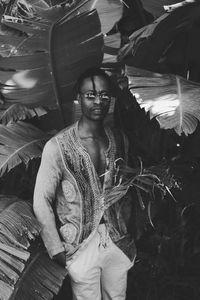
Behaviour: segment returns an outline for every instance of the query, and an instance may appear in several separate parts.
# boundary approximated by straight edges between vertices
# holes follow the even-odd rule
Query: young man
[[[82,110],[82,116],[78,122],[60,132],[45,145],[35,187],[34,200],[34,210],[42,228],[41,234],[49,255],[64,267],[68,269],[72,284],[73,298],[79,300],[106,300],[110,299],[125,300],[126,293],[127,272],[133,264],[135,256],[135,248],[133,240],[128,231],[128,225],[131,214],[131,200],[127,195],[111,205],[102,195],[114,185],[115,175],[115,163],[118,158],[127,160],[126,140],[122,134],[115,132],[103,124],[109,109],[112,94],[110,77],[100,69],[90,69],[81,76],[76,86],[78,99]]]

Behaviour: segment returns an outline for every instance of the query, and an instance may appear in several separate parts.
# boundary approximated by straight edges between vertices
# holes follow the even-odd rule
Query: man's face
[[[106,116],[108,112],[110,105],[110,97],[111,97],[108,83],[105,78],[104,78],[100,76],[95,76],[92,78],[88,78],[84,79],[79,92],[78,97],[81,104],[82,112],[83,117],[85,117],[90,120],[96,121],[100,121],[104,119]]]

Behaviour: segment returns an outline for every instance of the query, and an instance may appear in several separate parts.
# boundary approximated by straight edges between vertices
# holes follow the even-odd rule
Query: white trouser
[[[82,250],[78,257],[69,265],[68,269],[71,280],[73,295],[73,300],[101,300],[103,297],[103,300],[125,300],[126,296],[127,278],[127,273],[133,264],[125,254],[113,243],[108,234],[104,224],[100,224],[97,231],[86,248]]]

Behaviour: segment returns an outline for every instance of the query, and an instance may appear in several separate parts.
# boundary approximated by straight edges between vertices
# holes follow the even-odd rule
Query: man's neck
[[[103,121],[98,121],[86,120],[83,118],[82,118],[79,120],[78,129],[80,137],[87,138],[87,137],[92,138],[96,138],[102,136],[104,133],[104,128]]]

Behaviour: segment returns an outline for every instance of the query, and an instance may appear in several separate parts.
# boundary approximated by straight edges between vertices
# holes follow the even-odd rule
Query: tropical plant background
[[[49,259],[39,237],[39,228],[32,211],[32,199],[35,180],[43,147],[46,141],[59,130],[76,120],[80,109],[73,100],[73,86],[79,74],[87,67],[96,65],[103,66],[113,77],[114,82],[124,71],[128,78],[128,89],[117,90],[117,99],[110,112],[114,117],[115,125],[124,129],[130,141],[130,159],[134,168],[133,174],[149,174],[137,183],[139,189],[132,188],[134,203],[132,227],[138,250],[138,254],[135,266],[129,273],[127,299],[150,300],[196,300],[200,298],[200,220],[199,189],[200,171],[199,114],[200,63],[199,50],[200,44],[197,38],[199,31],[200,1],[180,1],[178,9],[175,0],[134,0],[119,1],[105,0],[70,0],[66,1],[56,0],[0,0],[0,7],[0,150],[0,299],[71,299],[71,292],[68,278],[61,268]],[[176,184],[170,187],[170,192],[160,193],[158,188],[148,189],[156,183],[149,179],[156,175],[165,182],[169,178],[174,178]]]

